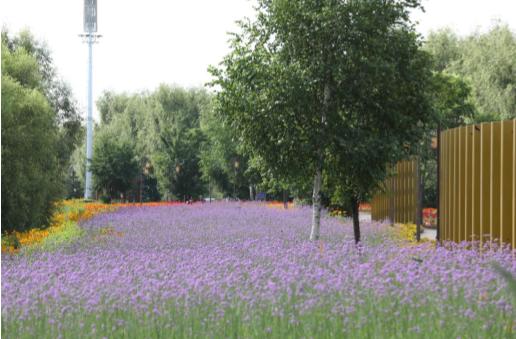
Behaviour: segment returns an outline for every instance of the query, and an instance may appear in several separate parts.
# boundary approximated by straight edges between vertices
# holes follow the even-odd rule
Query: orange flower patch
[[[279,201],[270,201],[272,202],[268,202],[266,206],[272,208],[280,209],[284,209],[284,203]],[[295,207],[295,206],[292,202],[288,202],[287,205],[287,206],[289,209]]]

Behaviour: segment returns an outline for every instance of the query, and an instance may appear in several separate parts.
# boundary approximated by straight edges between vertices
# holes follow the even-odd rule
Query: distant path
[[[362,211],[360,212],[359,213],[359,220],[361,221],[370,222],[372,220],[371,217],[371,212],[369,211]]]

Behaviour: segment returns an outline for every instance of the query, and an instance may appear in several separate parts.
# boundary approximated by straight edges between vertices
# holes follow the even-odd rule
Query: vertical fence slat
[[[406,223],[406,196],[407,198],[406,191],[406,166],[407,162],[403,161],[402,163],[401,161],[401,168],[400,183],[402,192],[401,195],[401,221],[402,223]]]
[[[418,191],[417,181],[416,183],[417,177],[415,176],[412,177],[411,183],[413,187],[413,196],[417,196],[415,195],[418,194],[419,189]],[[417,215],[418,211],[417,210],[417,206],[414,206],[412,207],[413,211],[413,218],[417,220]]]
[[[453,207],[452,212],[453,218],[452,233],[452,237],[453,241],[457,241],[459,239],[457,234],[459,226],[459,215],[457,212],[459,208],[458,202],[458,198],[457,193],[459,189],[458,170],[458,162],[459,140],[458,135],[456,127],[453,131],[453,177],[452,181],[453,185]]]
[[[491,213],[491,219],[493,236],[493,240],[497,240],[498,244],[501,240],[500,210],[500,188],[501,180],[500,182],[501,148],[501,126],[500,122],[492,123],[491,146],[492,151],[491,156],[492,161],[491,166],[491,184],[492,198],[490,215]]]
[[[404,223],[410,222],[409,221],[408,215],[409,201],[409,193],[408,188],[409,188],[408,184],[409,166],[409,161],[405,161],[404,164],[404,175],[403,179],[404,185],[404,213]]]
[[[514,151],[512,147],[512,129],[513,121],[504,121],[500,123],[501,129],[500,137],[501,147],[500,172],[500,237],[502,243],[511,244],[512,240],[512,229],[511,225],[512,221],[512,176],[514,169],[512,165],[514,155]]]
[[[452,131],[449,129],[447,139],[448,158],[448,162],[447,166],[448,168],[447,183],[448,205],[447,228],[448,228],[447,235],[447,240],[453,240],[453,235],[452,231],[453,223],[453,189],[452,185],[453,171],[453,162],[452,145],[453,147]]]
[[[399,213],[398,221],[400,224],[404,222],[403,218],[404,208],[404,196],[403,175],[403,162],[400,162],[398,168],[398,176],[396,179],[398,183],[399,189],[399,209],[398,207]]]
[[[514,119],[512,129],[513,136],[512,151],[513,156],[512,177],[513,188],[512,191],[512,244],[513,254],[516,249],[516,119]]]
[[[466,156],[467,152],[466,145],[466,139],[467,133],[466,128],[458,128],[459,134],[459,173],[458,171],[459,189],[458,193],[459,199],[459,208],[458,212],[459,216],[459,241],[467,240],[466,233],[466,224],[465,219],[466,201],[465,197],[466,169],[465,167],[466,163]]]
[[[481,124],[481,165],[481,216],[482,237],[490,241],[492,240],[491,225],[490,213],[489,212],[491,204],[491,191],[490,187],[491,183],[491,142],[490,144],[491,136],[491,124]]]
[[[471,212],[472,208],[472,200],[471,195],[472,187],[471,183],[473,162],[472,151],[472,132],[473,126],[468,126],[465,128],[466,136],[465,140],[465,144],[464,183],[464,206],[465,204],[464,213],[464,217],[465,239],[469,241],[474,240],[473,236]]]
[[[407,207],[407,196],[408,198],[407,191],[407,181],[406,183],[407,175],[407,160],[402,163],[403,170],[403,174],[401,180],[402,180],[403,192],[403,223],[407,223],[407,217],[406,213]]]
[[[447,160],[448,156],[447,147],[447,131],[441,132],[440,145],[440,156],[441,158],[440,163],[441,173],[440,180],[441,184],[440,193],[442,197],[440,200],[440,204],[438,207],[440,210],[440,231],[441,241],[447,240],[447,230],[448,208],[448,204],[447,181],[448,176],[447,167],[448,162]]]
[[[480,192],[481,178],[480,173],[481,159],[480,128],[476,125],[474,125],[472,131],[472,185],[472,208],[471,213],[472,221],[472,233],[476,240],[481,240],[482,234],[480,226],[480,208],[481,210],[480,201]]]
[[[397,164],[396,167],[396,177],[394,177],[394,183],[396,191],[395,198],[395,213],[396,213],[395,217],[395,221],[398,222],[400,221],[400,212],[401,208],[400,203],[400,197],[401,193],[398,176],[400,172],[399,164]]]
[[[399,222],[401,221],[402,209],[402,194],[401,179],[400,181],[398,176],[395,180],[396,181],[397,197],[396,206],[396,210],[397,214],[396,221]],[[397,174],[399,175],[401,172],[401,164],[397,164]]]

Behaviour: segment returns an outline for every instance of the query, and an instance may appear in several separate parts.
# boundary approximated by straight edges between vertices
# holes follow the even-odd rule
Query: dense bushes
[[[48,51],[26,31],[13,39],[9,38],[7,32],[2,31],[1,121],[1,140],[2,148],[1,152],[2,228],[3,233],[15,230],[22,231],[34,227],[40,227],[48,225],[55,201],[63,195],[69,157],[81,133],[81,126],[76,107],[67,86],[55,79],[55,72],[51,64]]]

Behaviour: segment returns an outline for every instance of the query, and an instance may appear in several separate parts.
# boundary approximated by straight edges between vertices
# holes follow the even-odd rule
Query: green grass
[[[452,299],[445,305],[436,304],[431,300],[415,306],[401,305],[398,300],[388,298],[381,300],[371,297],[364,297],[362,305],[348,316],[344,317],[338,312],[332,312],[331,300],[338,300],[339,295],[335,294],[322,306],[314,307],[310,312],[301,315],[294,299],[282,304],[285,310],[280,317],[272,306],[262,306],[250,310],[245,304],[235,304],[224,309],[224,315],[214,318],[216,312],[215,305],[206,303],[188,309],[169,303],[160,310],[160,314],[156,314],[151,310],[140,312],[132,310],[122,310],[111,313],[90,313],[78,310],[61,314],[30,317],[21,322],[2,319],[2,334],[7,338],[56,338],[60,336],[64,338],[183,338],[187,337],[208,338],[405,338],[516,338],[513,328],[516,324],[510,314],[503,313],[492,306],[488,306],[482,310],[467,304],[461,296]],[[462,312],[469,308],[478,315],[474,318],[465,317]]]
[[[25,248],[23,248],[23,252],[30,255],[36,252],[42,251],[46,251],[50,252],[61,248],[67,244],[72,243],[80,238],[85,234],[84,230],[80,228],[76,221],[65,221],[62,227],[59,232],[51,233],[48,237],[44,238],[41,242]]]

